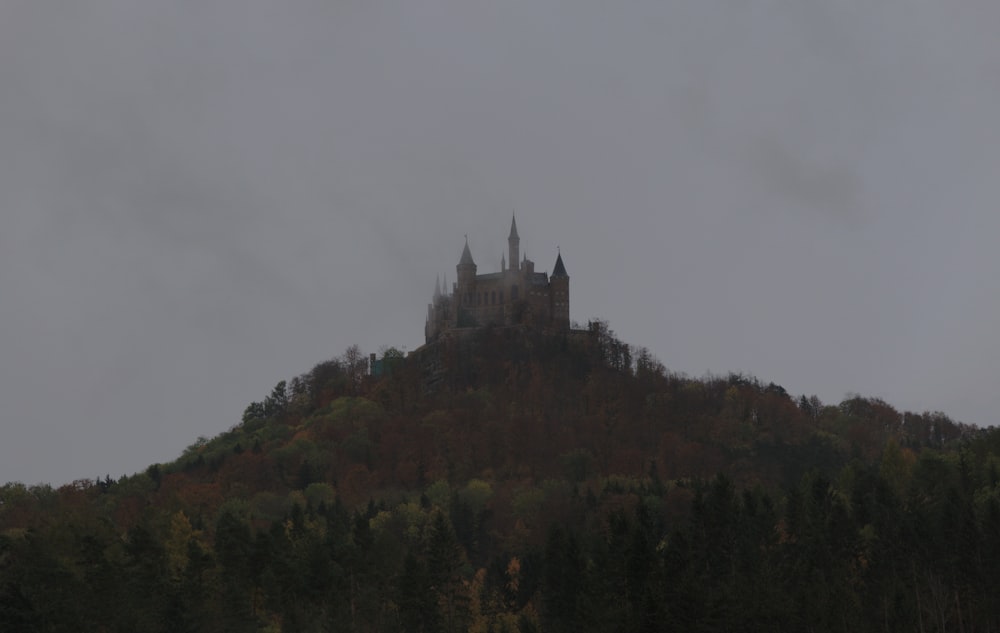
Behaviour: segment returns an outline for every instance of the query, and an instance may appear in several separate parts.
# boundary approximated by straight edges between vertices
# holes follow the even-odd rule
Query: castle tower
[[[512,221],[510,233],[508,238],[509,248],[509,253],[508,260],[510,263],[510,269],[513,271],[518,271],[518,266],[519,238],[516,225],[516,219],[512,214]]]
[[[460,327],[466,325],[469,320],[467,315],[474,305],[477,267],[472,258],[466,237],[466,241],[460,261],[456,268],[458,278],[455,295],[453,299],[453,322]]]
[[[570,325],[569,314],[569,277],[567,273],[560,253],[559,253],[550,279],[551,293],[551,310],[553,325],[558,328],[568,329]]]
[[[458,279],[458,288],[461,290],[469,290],[474,285],[477,267],[472,258],[467,238],[459,264],[456,266]]]

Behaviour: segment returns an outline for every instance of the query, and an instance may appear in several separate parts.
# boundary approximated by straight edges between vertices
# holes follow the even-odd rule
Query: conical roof
[[[516,219],[512,214],[512,223],[509,238],[507,239],[519,239],[517,231],[516,223]]]
[[[557,256],[557,259],[552,273],[552,277],[569,277],[566,270],[560,252]]]
[[[466,241],[461,258],[459,264],[461,266],[475,266],[467,241]]]

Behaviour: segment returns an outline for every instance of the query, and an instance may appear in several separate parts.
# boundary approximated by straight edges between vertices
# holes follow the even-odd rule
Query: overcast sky
[[[550,273],[560,246],[571,281],[571,318],[606,318],[622,340],[647,347],[671,370],[694,376],[739,371],[834,404],[850,393],[881,397],[900,409],[940,411],[978,426],[998,423],[1000,360],[1000,115],[1000,2],[914,0],[594,1],[484,0],[427,1],[313,0],[1,0],[0,25],[0,481],[49,482],[128,474],[176,457],[200,435],[213,436],[239,422],[244,406],[267,395],[272,387],[357,344],[367,353],[387,344],[411,350],[422,344],[424,318],[437,274],[453,279],[466,234],[480,273],[497,271],[514,209],[524,252]]]

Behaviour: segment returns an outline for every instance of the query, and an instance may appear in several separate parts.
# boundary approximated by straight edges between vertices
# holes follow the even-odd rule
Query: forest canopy
[[[1000,432],[963,425],[938,412],[901,412],[882,400],[855,395],[833,405],[742,374],[693,378],[671,372],[649,351],[622,343],[604,321],[593,321],[586,328],[553,335],[517,328],[484,329],[422,348],[406,356],[390,347],[377,354],[377,371],[357,346],[286,381],[246,408],[239,423],[215,438],[199,437],[175,460],[129,476],[78,481],[58,489],[9,483],[0,488],[0,631],[46,631],[754,631],[998,630],[1000,621],[990,590],[1000,583]]]

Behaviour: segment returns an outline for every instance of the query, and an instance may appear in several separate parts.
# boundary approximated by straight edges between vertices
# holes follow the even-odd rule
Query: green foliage
[[[0,487],[0,631],[446,631],[999,630],[1000,622],[991,592],[1000,582],[1000,430],[974,430],[937,413],[901,413],[877,399],[852,396],[834,407],[740,374],[696,379],[673,375],[647,351],[622,344],[602,321],[557,337],[496,327],[424,348],[408,356],[386,349],[380,376],[369,376],[357,347],[276,388],[248,408],[241,423],[214,438],[200,437],[177,459],[129,477],[85,480],[57,489],[13,483]]]
[[[439,480],[430,485],[424,493],[426,497],[430,502],[433,507],[439,508],[445,511],[449,509],[453,493],[451,488],[447,481]]]
[[[304,494],[309,504],[313,507],[318,507],[322,504],[331,504],[335,499],[336,494],[334,488],[330,485],[326,483],[312,483],[305,488]]]
[[[481,514],[486,508],[487,504],[494,495],[494,491],[489,483],[480,479],[472,479],[457,493],[459,498],[463,503],[467,504],[472,512],[477,515]]]

